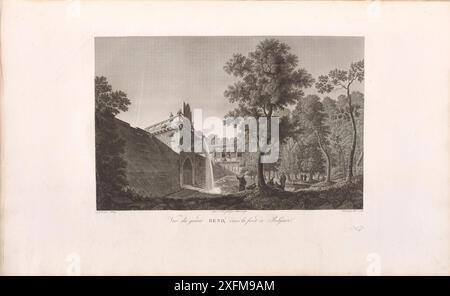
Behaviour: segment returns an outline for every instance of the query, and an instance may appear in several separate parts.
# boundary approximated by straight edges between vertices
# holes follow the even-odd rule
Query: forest
[[[356,61],[348,65],[348,69],[333,69],[316,78],[312,77],[307,70],[300,67],[298,57],[290,51],[289,46],[275,39],[266,39],[259,44],[255,50],[247,55],[235,54],[226,64],[224,68],[226,72],[236,78],[235,83],[229,86],[224,95],[231,102],[239,106],[228,114],[231,116],[251,116],[256,118],[277,116],[281,118],[280,133],[281,146],[279,159],[276,163],[264,164],[260,163],[258,153],[244,153],[241,163],[244,173],[257,180],[258,187],[264,187],[271,178],[278,179],[281,172],[285,173],[289,181],[301,180],[305,183],[319,183],[323,186],[331,185],[335,182],[351,182],[355,174],[362,176],[364,93],[352,90],[353,85],[364,81],[364,60]]]

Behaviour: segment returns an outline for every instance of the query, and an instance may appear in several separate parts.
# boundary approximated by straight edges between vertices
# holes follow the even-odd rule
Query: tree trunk
[[[258,156],[257,173],[257,184],[259,188],[265,187],[266,185],[264,177],[264,174],[263,163],[261,163],[261,156],[260,152],[258,152]]]
[[[345,164],[346,166],[345,159],[345,155],[343,150],[342,147],[339,147],[340,157],[340,164],[342,172],[342,177],[346,176],[346,169]]]
[[[324,148],[320,137],[317,131],[315,131],[316,136],[318,141],[319,146],[326,158],[326,177],[325,182],[329,182],[330,181],[331,171],[331,163],[329,155],[325,148]]]
[[[263,163],[261,161],[261,152],[259,144],[259,123],[257,123],[257,133],[258,131],[257,138],[257,152],[258,156],[257,157],[257,185],[260,189],[266,186],[265,180]]]
[[[361,151],[360,155],[357,162],[357,165],[360,166],[363,159],[363,151]]]
[[[326,177],[325,182],[330,182],[331,176],[331,163],[329,155],[325,150],[324,152],[326,156],[327,162],[327,166]]]
[[[355,121],[353,113],[353,107],[352,105],[350,91],[348,87],[347,89],[347,95],[348,99],[349,113],[351,120],[353,130],[352,139],[352,144],[348,162],[347,180],[345,181],[350,182],[351,182],[353,178],[353,164],[356,145],[357,134],[357,130]]]
[[[337,147],[338,151],[338,155],[339,161],[338,159],[339,165],[339,171],[342,176],[346,176],[346,165],[344,152],[342,146],[338,144]]]
[[[257,183],[259,188],[261,188],[266,187],[266,183],[264,177],[264,167],[262,162],[261,164],[261,152],[259,144],[259,128],[260,130],[259,123],[259,118],[257,118],[257,140],[258,156],[257,173],[258,181]],[[270,134],[271,128],[271,124],[270,120],[272,113],[272,107],[271,107],[266,117],[268,121],[267,122],[267,126],[268,140],[271,141],[271,132]],[[269,173],[270,175],[270,170]],[[270,176],[269,179],[270,181]]]

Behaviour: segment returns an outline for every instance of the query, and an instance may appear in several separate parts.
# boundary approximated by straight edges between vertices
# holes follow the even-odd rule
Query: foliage
[[[332,91],[336,88],[349,89],[350,85],[355,81],[362,82],[364,79],[364,60],[363,60],[350,64],[350,68],[348,71],[336,69],[330,71],[328,75],[323,75],[319,76],[316,86],[317,90],[321,93],[328,93]]]
[[[280,170],[285,172],[290,180],[291,174],[296,174],[300,171],[298,163],[298,155],[301,155],[301,151],[299,142],[297,142],[293,137],[289,137],[281,147],[280,152]]]
[[[95,77],[95,109],[96,165],[97,203],[97,209],[111,209],[113,198],[123,193],[128,184],[125,173],[126,162],[122,157],[125,147],[125,142],[118,136],[115,123],[115,116],[121,111],[126,111],[130,102],[125,94],[121,91],[112,91],[112,87],[108,83],[105,77]]]
[[[322,174],[328,170],[326,155],[320,148],[317,135],[315,132],[317,130],[323,145],[329,157],[330,179],[332,170],[334,178],[340,178],[346,175],[348,160],[352,145],[352,136],[353,130],[350,116],[348,113],[348,104],[346,96],[340,96],[336,101],[328,96],[321,99],[315,95],[309,95],[299,101],[296,107],[292,112],[291,117],[291,125],[295,128],[295,132],[291,133],[288,139],[281,149],[281,163],[280,168],[285,171],[291,173],[308,173],[312,175],[319,173]],[[360,156],[362,152],[363,143],[363,118],[364,94],[357,92],[351,92],[351,98],[353,103],[356,128],[357,128],[356,155]],[[357,169],[363,170],[359,166]]]
[[[229,113],[230,116],[251,116],[255,118],[266,117],[270,119],[276,112],[280,112],[284,110],[289,106],[295,103],[304,95],[303,89],[311,86],[314,81],[311,75],[304,69],[298,67],[298,57],[290,52],[290,46],[275,39],[266,39],[257,45],[255,50],[251,52],[246,56],[239,53],[233,55],[231,59],[225,63],[224,69],[228,74],[236,78],[235,83],[231,85],[225,90],[224,95],[231,103],[235,103],[239,106]],[[259,187],[265,185],[262,171],[264,166],[257,159],[258,183]],[[287,124],[288,121],[286,115],[282,120],[282,124]]]
[[[327,137],[329,134],[329,127],[325,124],[328,116],[321,101],[319,96],[315,95],[307,95],[304,99],[300,100],[296,107],[294,111],[294,119],[295,123],[303,128],[303,133],[307,132],[308,133],[318,134],[322,141],[327,142]]]
[[[238,104],[238,108],[234,110],[239,116],[252,116],[256,117],[265,116],[271,116],[274,110],[282,110],[288,106],[298,101],[303,95],[302,89],[311,86],[314,81],[311,75],[304,69],[297,69],[298,63],[298,57],[289,52],[290,47],[284,43],[274,39],[266,39],[257,46],[255,51],[251,52],[246,56],[239,54],[234,54],[232,58],[226,62],[224,69],[227,73],[239,79],[224,92],[225,96],[230,102]]]
[[[323,158],[326,163],[326,181],[329,181],[330,177],[331,165],[329,143],[328,137],[330,133],[329,127],[326,123],[328,116],[321,101],[319,96],[315,95],[309,95],[299,101],[294,111],[294,120],[296,124],[301,130],[301,136],[305,138],[308,147],[307,151],[309,152],[309,159],[304,162],[308,171],[314,170],[318,172],[322,171],[322,164],[319,164]],[[323,153],[322,157],[316,154],[318,153]]]
[[[357,94],[353,95],[351,92],[351,86],[355,81],[362,82],[364,79],[364,61],[362,60],[351,64],[348,71],[345,70],[335,69],[329,72],[328,75],[320,75],[315,86],[320,93],[329,93],[335,89],[343,89],[346,91],[346,95],[340,96],[338,99],[337,108],[340,112],[340,117],[350,120],[352,128],[352,136],[350,152],[348,158],[347,181],[352,181],[353,173],[353,167],[356,148],[357,144],[358,130],[357,124],[355,118],[359,116],[359,105],[353,102],[353,96],[357,97]]]
[[[298,160],[299,167],[302,172],[308,172],[310,176],[311,176],[317,173],[325,173],[325,161],[322,153],[319,147],[315,141],[309,141],[309,143],[304,146],[302,155],[298,155],[299,159]]]
[[[116,115],[123,111],[123,112],[127,111],[130,104],[130,102],[126,94],[122,91],[112,91],[112,87],[104,76],[95,76],[95,105],[96,111],[105,114],[109,114]]]

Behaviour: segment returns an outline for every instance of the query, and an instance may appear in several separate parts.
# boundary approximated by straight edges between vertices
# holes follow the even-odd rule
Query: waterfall
[[[204,136],[203,139],[203,145],[205,153],[205,188],[207,192],[214,193],[220,193],[220,188],[216,188],[214,184],[214,177],[212,161],[210,155],[209,147],[208,146],[206,142]]]

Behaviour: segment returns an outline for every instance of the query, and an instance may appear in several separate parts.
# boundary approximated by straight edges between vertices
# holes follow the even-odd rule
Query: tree
[[[343,119],[343,115],[339,112],[337,101],[332,99],[329,97],[325,97],[322,101],[325,111],[328,115],[326,124],[330,127],[330,134],[329,138],[330,142],[330,147],[334,152],[333,154],[336,158],[332,165],[338,166],[339,170],[338,176],[346,176],[346,152],[347,148],[351,146],[351,140],[352,134],[351,127],[349,121]]]
[[[96,111],[101,113],[115,116],[122,111],[127,111],[130,104],[130,102],[126,94],[122,91],[112,91],[112,86],[108,82],[106,77],[102,76],[95,76],[95,105]]]
[[[130,103],[125,93],[121,91],[113,91],[106,78],[102,77],[95,77],[95,116],[96,164],[97,196],[97,209],[110,209],[112,205],[112,198],[122,193],[128,184],[125,173],[127,163],[122,157],[125,147],[125,143],[117,134],[114,117],[122,111],[127,111]]]
[[[351,98],[354,109],[354,114],[357,132],[357,139],[355,152],[354,167],[354,173],[358,173],[362,173],[362,169],[363,147],[363,142],[364,136],[363,138],[364,128],[364,94],[354,90],[351,94]]]
[[[286,172],[288,180],[291,181],[292,179],[292,175],[295,175],[298,171],[298,162],[297,155],[301,153],[299,144],[293,137],[289,137],[281,147],[280,152],[280,169],[285,172]]]
[[[324,163],[323,154],[317,144],[317,141],[308,140],[304,146],[303,145],[302,154],[298,154],[298,161],[299,167],[302,172],[308,172],[309,176],[308,180],[312,183],[312,178],[314,174],[319,173],[323,173],[325,170]],[[310,137],[313,138],[315,137]]]
[[[240,167],[242,168],[241,173],[250,176],[252,180],[257,174],[257,168],[256,159],[253,154],[248,152],[243,152],[240,161]]]
[[[327,115],[318,95],[309,95],[300,100],[294,111],[294,119],[303,130],[303,133],[311,135],[315,140],[325,159],[326,163],[326,178],[325,182],[330,182],[331,168],[331,162],[328,136],[330,135],[329,127],[325,124],[327,119]]]
[[[355,108],[352,103],[351,90],[352,85],[355,81],[362,82],[364,79],[364,60],[363,60],[350,64],[350,68],[348,71],[337,69],[330,71],[328,75],[320,75],[315,87],[321,93],[328,93],[336,89],[344,89],[346,92],[346,102],[344,112],[349,116],[352,126],[353,131],[352,138],[352,144],[348,161],[347,182],[351,182],[353,177],[353,167],[357,136],[357,128],[355,120]]]
[[[269,123],[272,116],[278,111],[282,111],[287,107],[297,102],[304,94],[302,90],[304,88],[310,87],[314,81],[311,75],[304,69],[298,67],[298,57],[290,52],[290,47],[286,44],[274,39],[266,39],[258,44],[255,50],[246,56],[239,53],[233,55],[230,60],[226,62],[224,69],[228,74],[236,78],[236,82],[228,87],[224,94],[229,101],[238,105],[236,109],[229,113],[230,116],[252,116],[258,120],[261,117],[266,117]],[[258,137],[257,178],[257,184],[259,188],[266,186],[263,174],[263,165],[261,162],[261,150]],[[270,125],[268,129],[270,132]]]

